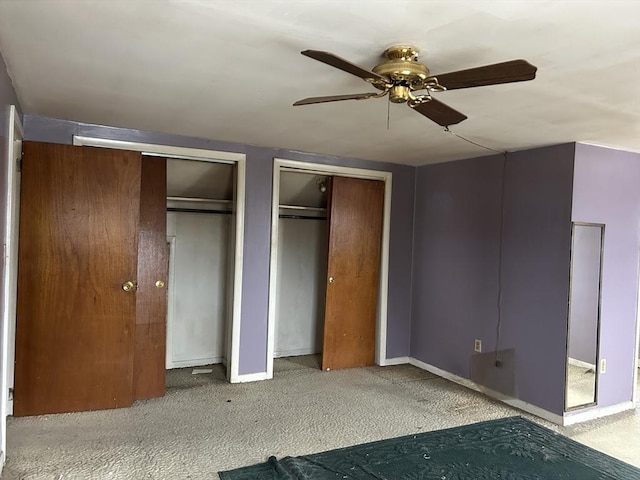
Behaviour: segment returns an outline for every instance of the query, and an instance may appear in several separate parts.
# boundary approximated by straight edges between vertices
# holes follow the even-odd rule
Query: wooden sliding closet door
[[[329,233],[328,270],[322,362],[323,370],[373,365],[375,360],[376,315],[377,311],[384,194],[384,182],[341,177],[333,177],[330,190],[328,211]]]
[[[167,216],[166,211],[166,159],[155,157],[142,157],[140,213],[138,245],[138,280],[135,333],[134,366],[134,400],[163,396],[165,392],[166,329],[167,301],[168,253],[166,235]]]
[[[121,150],[24,142],[19,242],[14,413],[19,416],[127,407],[136,399],[164,395],[166,297],[166,165],[164,159],[141,157],[140,153]]]

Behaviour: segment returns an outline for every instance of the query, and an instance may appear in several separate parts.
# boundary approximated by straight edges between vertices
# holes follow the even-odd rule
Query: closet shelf
[[[294,210],[304,210],[311,211],[326,212],[327,210],[326,208],[320,207],[303,206],[293,205],[284,205],[283,204],[279,205],[280,210],[281,209]]]

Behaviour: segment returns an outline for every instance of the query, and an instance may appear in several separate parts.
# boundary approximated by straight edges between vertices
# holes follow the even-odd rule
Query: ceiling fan
[[[442,126],[449,126],[465,120],[466,116],[432,97],[430,92],[440,92],[457,89],[531,80],[535,78],[537,68],[524,60],[520,59],[436,75],[432,75],[426,65],[418,61],[418,51],[415,47],[407,45],[398,45],[388,48],[383,55],[388,59],[370,71],[329,52],[313,50],[307,50],[300,52],[304,55],[359,77],[373,85],[379,92],[351,94],[305,98],[294,103],[295,106],[346,100],[358,100],[383,97],[388,94],[390,103],[406,103],[414,110]]]

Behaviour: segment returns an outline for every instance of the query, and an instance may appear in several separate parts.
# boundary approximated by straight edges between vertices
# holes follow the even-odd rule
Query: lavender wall
[[[516,357],[516,379],[519,399],[557,414],[563,414],[565,375],[571,236],[571,208],[573,175],[574,143],[509,154],[505,201],[506,207],[504,237],[505,241],[503,278],[504,290],[504,323],[502,334],[505,347],[514,347]]]
[[[413,310],[411,355],[419,360],[468,379],[474,339],[482,339],[484,352],[496,350],[498,277],[503,156],[492,156],[421,167],[417,172]],[[514,349],[516,390],[520,399],[555,413],[562,414],[563,404],[569,266],[573,145],[569,144],[508,154],[506,169],[503,281],[503,319],[499,350]]]
[[[485,352],[495,348],[495,323],[497,316],[497,290],[500,223],[500,191],[503,160],[500,155],[432,165],[418,168],[416,187],[416,221],[415,226],[413,316],[411,343],[411,356],[422,361],[465,378],[469,378],[469,361],[473,351],[474,339],[483,339]]]
[[[405,356],[409,354],[411,311],[411,261],[413,226],[413,200],[415,168],[401,165],[325,156],[279,149],[265,148],[198,138],[73,122],[30,115],[24,115],[25,136],[27,140],[72,144],[72,135],[79,135],[113,139],[245,153],[247,158],[245,235],[241,331],[240,374],[260,373],[266,371],[266,348],[269,263],[271,188],[274,157],[317,163],[390,171],[393,175],[390,251],[387,351],[388,358]]]
[[[600,357],[607,360],[607,372],[598,376],[598,408],[630,401],[632,397],[634,360],[636,336],[636,315],[638,288],[638,266],[640,247],[640,154],[614,150],[581,144],[576,145],[572,220],[578,222],[605,223],[604,247],[602,281]]]

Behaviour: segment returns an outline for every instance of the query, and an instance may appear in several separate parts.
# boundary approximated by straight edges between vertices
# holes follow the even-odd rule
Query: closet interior
[[[167,240],[169,252],[168,299],[166,355],[166,369],[226,363],[228,326],[231,326],[234,244],[234,212],[235,164],[178,159],[167,159]]]
[[[278,253],[274,353],[274,357],[284,357],[315,354],[321,353],[323,340],[328,246],[327,217],[328,177],[315,174],[290,171],[282,171],[280,175],[280,185],[278,231]]]

